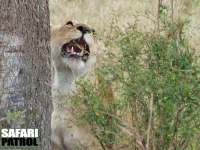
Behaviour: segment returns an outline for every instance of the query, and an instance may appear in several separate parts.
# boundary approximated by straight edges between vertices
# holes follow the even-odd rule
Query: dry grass
[[[139,12],[140,14],[144,14],[145,10],[151,13],[151,17],[156,16],[157,12],[158,0],[50,0],[50,16],[51,24],[55,25],[64,23],[69,20],[76,20],[80,22],[86,23],[94,27],[99,34],[106,36],[110,35],[110,24],[112,21],[114,14],[119,23],[118,25],[121,26],[126,25],[129,21],[129,23],[134,22],[135,18],[134,16]],[[194,1],[186,0],[175,0],[175,15],[185,19],[186,18],[190,20],[189,37],[191,38],[192,42],[196,47],[200,46],[199,42],[200,38],[199,32],[200,28],[200,12],[199,8],[200,4],[199,0],[192,0]],[[151,21],[144,17],[140,17],[139,28],[141,30],[148,30],[152,28],[155,24]],[[169,12],[170,10],[170,4],[171,0],[163,0],[163,2],[169,6]]]
[[[135,15],[137,11],[139,11],[143,12],[147,9],[150,9],[153,5],[149,2],[145,2],[144,0],[141,2],[138,0],[116,0],[118,1],[110,0],[59,0],[50,0],[51,21],[54,25],[61,22],[65,22],[67,20],[74,19],[84,23],[86,23],[96,27],[97,28],[104,28],[108,27],[112,19],[114,12],[121,24],[124,24],[128,22],[132,22],[134,18],[133,15]]]
[[[90,25],[94,27],[98,33],[99,34],[107,37],[110,33],[111,32],[110,27],[112,21],[115,15],[118,22],[120,27],[121,26],[128,24],[126,23],[131,23],[135,21],[135,15],[139,12],[143,14],[147,10],[152,13],[155,14],[157,13],[157,2],[154,3],[150,0],[147,1],[143,0],[50,0],[51,23],[53,24],[57,24],[64,23],[68,20],[76,20]],[[143,30],[147,28],[152,27],[152,22],[149,20],[142,18],[139,24],[140,29]]]

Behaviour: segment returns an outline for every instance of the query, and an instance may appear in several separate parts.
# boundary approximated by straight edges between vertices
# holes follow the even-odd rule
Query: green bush
[[[116,51],[107,53],[107,61],[101,62],[103,64],[96,70],[96,77],[100,79],[103,77],[104,82],[99,82],[93,83],[80,79],[77,83],[80,87],[80,93],[70,99],[80,120],[88,123],[91,130],[103,149],[111,148],[122,149],[154,149],[159,150],[176,149],[180,150],[185,149],[200,149],[199,141],[200,111],[200,104],[199,100],[200,94],[200,68],[198,62],[198,58],[195,53],[196,49],[192,48],[184,33],[186,22],[178,20],[177,21],[165,20],[165,22],[151,32],[140,32],[137,28],[137,20],[134,24],[130,24],[122,30],[117,27],[113,27],[114,33],[112,41],[108,41],[110,47],[114,47]],[[115,97],[107,96],[110,92],[107,87],[111,87]]]

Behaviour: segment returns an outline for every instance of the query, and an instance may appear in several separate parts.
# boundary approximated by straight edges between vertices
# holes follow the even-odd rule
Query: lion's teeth
[[[84,52],[82,51],[80,54],[80,56],[83,56]]]
[[[72,46],[71,51],[72,55],[74,52],[74,48]]]

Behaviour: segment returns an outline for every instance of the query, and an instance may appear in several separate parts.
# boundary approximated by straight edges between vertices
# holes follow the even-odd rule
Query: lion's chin
[[[74,72],[78,72],[83,71],[87,69],[85,64],[87,64],[85,62],[79,59],[75,58],[65,58],[64,63],[65,61],[66,66],[72,70]]]

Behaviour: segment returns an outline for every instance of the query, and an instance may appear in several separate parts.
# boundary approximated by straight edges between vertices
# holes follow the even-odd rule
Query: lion
[[[91,133],[87,130],[87,125],[82,125],[79,127],[71,123],[71,121],[74,117],[72,110],[72,106],[62,103],[69,95],[76,91],[75,80],[89,72],[93,66],[95,62],[95,57],[94,55],[97,50],[97,41],[95,37],[94,30],[89,26],[85,24],[79,23],[75,21],[68,21],[67,23],[61,26],[55,27],[51,27],[51,47],[53,78],[52,85],[53,89],[52,94],[53,98],[53,102],[52,123],[51,121],[52,129],[52,149],[55,150],[87,149],[94,149],[89,147],[95,140]]]

